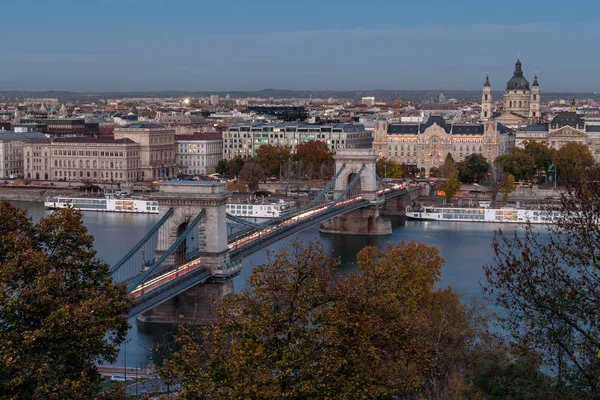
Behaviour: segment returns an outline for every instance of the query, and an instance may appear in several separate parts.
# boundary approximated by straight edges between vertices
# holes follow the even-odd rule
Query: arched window
[[[512,101],[509,101],[509,107],[513,108],[512,107]]]
[[[484,111],[484,118],[487,118],[488,116],[488,112],[486,111]]]
[[[93,166],[93,168],[97,168],[97,162],[95,159],[92,164]]]
[[[87,176],[89,179],[90,175],[90,173],[88,170],[87,172]]]
[[[90,161],[88,160],[86,160],[86,168],[89,168],[90,166]]]
[[[534,93],[533,98],[534,101],[537,100],[537,95],[535,94]]]
[[[488,94],[485,94],[485,101],[488,101]]]
[[[98,177],[97,176],[97,172],[95,170],[93,173],[94,178]]]
[[[523,102],[519,101],[519,107],[522,107],[522,103]]]
[[[83,168],[83,164],[84,166],[83,161],[84,160],[80,160],[79,163],[79,168]]]
[[[113,169],[114,168],[114,164],[111,160],[110,164],[110,168]]]

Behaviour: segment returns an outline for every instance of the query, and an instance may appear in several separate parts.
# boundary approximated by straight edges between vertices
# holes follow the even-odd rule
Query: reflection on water
[[[370,245],[383,249],[388,242],[395,243],[414,240],[438,247],[446,262],[442,272],[442,280],[439,286],[451,286],[458,290],[464,290],[469,295],[481,294],[480,281],[484,276],[481,266],[493,262],[493,253],[491,245],[494,232],[500,228],[507,234],[519,229],[517,225],[501,224],[427,221],[404,221],[398,218],[392,221],[395,225],[392,236],[382,237],[320,234],[318,227],[308,229],[294,236],[280,241],[244,259],[244,269],[233,281],[236,292],[242,289],[253,268],[266,261],[266,252],[286,248],[297,238],[303,241],[319,241],[338,258],[342,261],[344,273],[356,270],[356,254],[362,247]],[[95,247],[100,257],[110,264],[116,263],[130,248],[134,246],[159,219],[161,215],[102,213],[86,212],[84,216],[84,222],[89,231],[95,238]],[[132,327],[129,332],[126,354],[124,345],[116,365],[124,365],[127,357],[127,365],[133,366],[146,363],[151,359],[150,351],[157,343],[168,344],[172,327],[168,325],[144,324],[137,321],[131,321]],[[14,203],[27,209],[36,220],[47,213],[41,204],[25,203]]]

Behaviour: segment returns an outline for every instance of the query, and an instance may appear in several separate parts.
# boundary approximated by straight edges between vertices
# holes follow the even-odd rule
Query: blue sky
[[[552,0],[506,1],[464,1],[300,0],[231,1],[227,0],[105,0],[101,1],[63,0],[9,0],[2,7],[4,28],[0,43],[0,90],[62,90],[85,91],[140,90],[255,90],[267,88],[320,90],[411,89],[480,89],[488,72],[494,90],[501,90],[511,76],[517,54],[521,56],[525,75],[531,82],[537,70],[542,91],[600,91],[599,13],[600,2],[593,0],[569,2]]]

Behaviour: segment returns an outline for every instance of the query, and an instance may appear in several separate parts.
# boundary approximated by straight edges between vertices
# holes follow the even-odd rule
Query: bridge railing
[[[117,282],[124,282],[141,273],[143,269],[154,262],[155,256],[155,251],[159,238],[159,231],[173,213],[173,208],[170,208],[165,214],[150,230],[125,256],[112,267],[110,271],[113,278]]]
[[[358,199],[346,204],[340,205],[330,208],[324,206],[314,211],[314,214],[309,214],[304,218],[297,220],[290,220],[282,222],[279,226],[271,227],[247,237],[230,244],[230,256],[232,260],[242,258],[263,248],[277,241],[334,217],[366,206],[370,205],[369,201],[362,199]]]
[[[130,293],[139,285],[162,274],[167,271],[172,270],[187,262],[188,258],[193,257],[193,254],[189,254],[186,247],[186,243],[193,242],[197,239],[198,232],[197,231],[198,224],[205,213],[204,209],[198,213],[194,219],[190,221],[184,230],[171,245],[166,251],[164,251],[158,259],[144,271],[129,282],[128,287]],[[196,254],[199,250],[195,250]]]

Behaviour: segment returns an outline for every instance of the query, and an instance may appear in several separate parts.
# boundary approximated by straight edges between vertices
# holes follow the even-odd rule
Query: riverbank
[[[0,188],[0,200],[29,202],[34,203],[43,203],[47,197],[59,195],[63,196],[67,196],[80,194],[80,192],[71,188],[67,188],[63,189],[59,188],[50,188],[46,189],[38,187],[16,187],[4,186]]]

